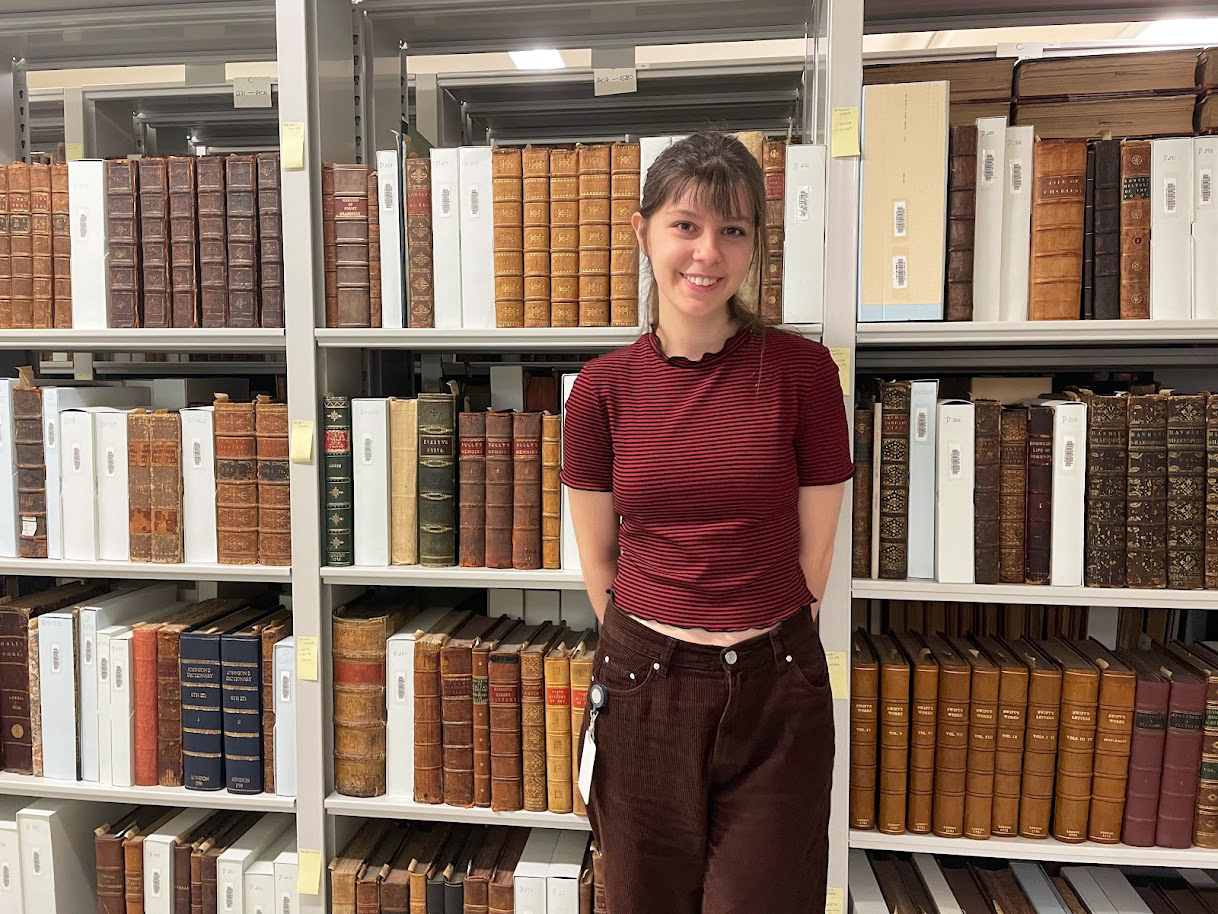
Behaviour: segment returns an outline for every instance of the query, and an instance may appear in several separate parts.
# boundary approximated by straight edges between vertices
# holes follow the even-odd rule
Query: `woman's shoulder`
[[[615,380],[624,376],[633,375],[638,369],[641,358],[645,357],[650,343],[644,333],[626,346],[597,356],[584,364],[579,373],[582,378],[591,383],[611,383]]]
[[[792,329],[782,326],[772,326],[765,328],[764,339],[766,347],[781,358],[788,359],[794,365],[818,364],[831,357],[829,351],[823,344]]]

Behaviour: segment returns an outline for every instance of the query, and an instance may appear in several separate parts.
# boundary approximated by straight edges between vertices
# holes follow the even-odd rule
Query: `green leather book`
[[[327,394],[323,397],[324,507],[324,552],[328,566],[348,566],[353,564],[353,499],[350,397]]]
[[[456,565],[456,471],[457,465],[455,396],[450,392],[440,393],[420,393],[418,400],[418,418],[419,426],[418,449],[419,460],[418,487],[419,561],[422,566],[440,567]]]

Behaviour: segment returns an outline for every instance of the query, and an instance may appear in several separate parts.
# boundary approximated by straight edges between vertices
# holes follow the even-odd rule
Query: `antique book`
[[[378,173],[372,169],[368,175],[367,184],[369,271],[370,305],[370,328],[381,328],[383,319],[382,314],[381,242],[379,211],[379,188]]]
[[[1125,524],[1128,430],[1128,398],[1122,394],[1100,395],[1084,392],[1083,398],[1088,407],[1088,434],[1086,510],[1086,531],[1084,543],[1084,584],[1093,587],[1122,587],[1125,583]]]
[[[264,730],[267,708],[263,703],[264,692],[263,671],[263,633],[270,626],[279,626],[290,617],[290,610],[281,608],[269,616],[264,615],[234,630],[224,632],[220,638],[221,684],[221,705],[223,729],[224,775],[227,792],[237,794],[257,794],[265,791]]]
[[[53,326],[57,328],[70,328],[72,324],[71,245],[71,230],[69,208],[69,184],[67,163],[50,166],[51,192],[51,240],[53,264]]]
[[[762,274],[762,265],[755,257],[738,294],[743,305],[752,312],[760,313],[760,290]],[[764,135],[761,131],[749,130],[730,134],[741,143],[757,163],[759,167],[763,167],[764,157]]]
[[[951,93],[950,98],[953,110],[960,104],[1000,100],[1009,102],[1015,61],[1011,59],[980,58],[960,60],[911,60],[899,63],[866,65],[863,69],[863,85],[943,80],[950,81]]]
[[[641,151],[638,143],[614,143],[611,150],[611,202],[610,301],[610,326],[639,326],[638,278],[639,264],[638,243],[631,221],[641,202]],[[781,248],[779,248],[779,289],[781,293]],[[783,199],[780,184],[779,200]]]
[[[1093,315],[1095,319],[1107,320],[1120,318],[1121,212],[1122,193],[1121,184],[1121,140],[1095,140],[1093,279]]]
[[[1033,320],[1076,319],[1080,316],[1082,273],[1082,256],[1087,146],[1084,140],[1037,140],[1034,156],[1034,193],[1032,207],[1032,247],[1030,273],[1029,318]]]
[[[415,802],[437,804],[445,801],[443,775],[443,684],[441,662],[442,650],[454,633],[470,620],[470,611],[455,607],[416,639],[414,654],[413,684],[414,706],[414,781],[413,798]]]
[[[1058,58],[1020,61],[1015,67],[1014,94],[1020,97],[1132,92],[1143,93],[1193,89],[1196,81],[1197,51],[1190,49],[1173,49],[1144,55],[1135,53],[1090,55],[1084,58]]]
[[[531,833],[531,829],[521,828],[513,828],[496,865],[494,873],[488,883],[488,914],[511,914],[515,911],[514,894],[514,873]]]
[[[259,543],[259,564],[275,566],[291,565],[290,485],[289,472],[289,421],[286,403],[274,403],[267,395],[258,395],[255,404],[255,422],[257,458]]]
[[[1029,674],[1027,666],[999,638],[992,636],[973,636],[974,643],[981,647],[997,667],[999,677],[996,738],[993,781],[993,798],[990,834],[1007,837],[1017,835],[1021,792],[1022,767],[1025,739]]]
[[[460,412],[458,416],[458,433],[460,452],[458,473],[459,501],[459,565],[463,567],[482,567],[486,565],[486,443],[486,414],[481,412]]]
[[[325,564],[331,567],[353,565],[353,495],[350,397],[327,393],[323,398],[323,506],[324,510]]]
[[[582,740],[588,693],[592,679],[592,671],[599,642],[599,632],[589,628],[571,652],[570,663],[570,688],[571,734],[574,741],[571,759],[572,764],[571,777],[572,784],[578,785],[582,750]],[[576,789],[573,793],[573,811],[578,815],[588,815],[581,793]]]
[[[1218,589],[1218,396],[1211,394],[1208,399],[1206,410],[1206,460],[1205,517],[1205,588],[1210,589]]]
[[[35,385],[32,367],[20,367],[18,384],[13,388],[13,441],[17,482],[18,542],[18,554],[24,558],[46,558],[48,554],[47,532],[46,467],[43,427],[43,390]]]
[[[334,185],[334,164],[324,162],[322,166],[321,183],[322,229],[323,241],[323,267],[325,311],[325,325],[332,328],[339,326],[337,284],[337,238]]]
[[[523,809],[538,812],[547,810],[546,779],[546,727],[544,661],[551,648],[564,637],[565,625],[551,622],[545,624],[521,651],[520,662],[521,764],[522,769]]]
[[[336,873],[331,885],[332,911],[345,911],[349,914],[381,914],[381,894],[382,884],[392,870],[392,864],[410,833],[412,823],[394,823],[355,873],[344,867]]]
[[[1193,841],[1198,847],[1213,848],[1218,847],[1218,651],[1197,643],[1185,647],[1181,641],[1173,641],[1168,648],[1176,659],[1189,663],[1206,682],[1206,709],[1203,725],[1201,765],[1195,812]]]
[[[334,164],[333,169],[334,195],[336,310],[337,327],[371,327],[368,173],[368,165]]]
[[[471,617],[440,647],[439,658],[442,736],[442,802],[450,806],[473,807],[474,794],[473,675],[472,649],[498,622],[496,618],[476,615]],[[425,654],[429,647],[426,636],[416,646],[416,669],[421,653]],[[420,789],[419,769],[416,764],[416,797]],[[420,731],[416,720],[416,747]],[[416,701],[419,695],[416,686]]]
[[[909,712],[909,747],[906,830],[920,834],[930,834],[932,829],[936,740],[938,708],[938,667],[932,652],[917,635],[909,632],[894,632],[889,636],[910,661],[912,690]],[[865,749],[865,757],[875,754],[872,746]]]
[[[229,326],[228,227],[224,156],[206,156],[198,158],[196,166],[196,192],[198,221],[199,269],[201,300],[201,326],[215,328]]]
[[[559,477],[561,465],[561,416],[547,411],[541,415],[541,507],[540,524],[541,532],[541,568],[556,569],[561,567],[562,518],[561,513],[562,489]]]
[[[998,713],[1001,680],[1000,669],[982,649],[962,637],[948,639],[959,656],[969,664],[971,671],[969,710],[969,738],[965,784],[964,836],[983,840],[989,837],[992,827],[993,793],[997,743]]]
[[[611,146],[607,144],[577,145],[579,233],[578,237],[579,295],[579,326],[609,326],[611,233]]]
[[[853,432],[854,436],[853,457],[855,467],[852,512],[852,577],[867,578],[871,577],[872,503],[872,472],[874,425],[874,407],[868,404],[855,407],[854,413]]]
[[[410,156],[405,160],[406,202],[406,259],[409,319],[408,326],[414,328],[435,327],[435,290],[433,278],[432,194],[431,161],[428,157]]]
[[[1133,671],[1137,678],[1127,777],[1128,781],[1121,835],[1122,844],[1140,847],[1154,847],[1163,772],[1163,756],[1169,706],[1170,683],[1147,652],[1117,649],[1116,657]]]
[[[1121,179],[1120,235],[1120,291],[1119,316],[1123,319],[1148,319],[1150,314],[1150,199],[1151,145],[1149,141],[1123,140],[1121,147],[1120,171]]]
[[[260,288],[256,158],[252,155],[229,155],[224,158],[225,171],[229,308],[227,326],[245,328],[259,326],[259,294]]]
[[[975,125],[961,127],[952,127],[949,131],[949,159],[946,288],[946,321],[970,321],[973,317],[973,269],[975,234],[978,130]]]
[[[491,747],[489,681],[489,654],[498,647],[503,640],[521,624],[520,620],[502,615],[495,626],[478,640],[471,650],[471,672],[473,740],[473,807],[489,807],[491,803]]]
[[[1027,482],[1028,410],[1022,406],[1002,407],[1000,418],[1000,478],[999,583],[1025,583],[1024,557],[1025,543]]]
[[[1094,318],[1094,252],[1095,210],[1094,205],[1095,183],[1095,143],[1087,142],[1085,177],[1082,262],[1082,290],[1080,308],[1080,318],[1090,320]]]
[[[512,534],[514,515],[513,501],[514,497],[513,411],[492,411],[486,413],[485,552],[485,565],[489,568],[512,568]]]
[[[491,159],[493,192],[495,313],[496,327],[523,327],[525,319],[523,197],[521,150],[517,147],[493,147]]]
[[[1091,797],[1100,675],[1095,665],[1072,649],[1065,641],[1059,639],[1040,643],[1041,650],[1062,669],[1062,684],[1059,714],[1058,752],[1052,836],[1060,841],[1075,843],[1086,840]]]
[[[149,469],[151,520],[150,560],[155,563],[180,563],[183,559],[182,515],[181,420],[178,412],[158,409],[147,417],[149,429]]]
[[[906,829],[907,791],[909,776],[910,696],[910,661],[889,635],[872,635],[871,639],[879,665],[880,678],[879,733],[879,765],[876,822],[878,830],[887,834],[903,834]]]
[[[468,873],[464,879],[464,889],[463,908],[469,914],[488,914],[489,896],[489,883],[494,874],[496,865],[513,831],[510,827],[501,825],[487,827],[483,842],[477,854],[471,862]]]
[[[260,327],[284,327],[284,283],[280,157],[278,152],[257,153],[257,202],[259,245]]]
[[[41,709],[40,642],[39,619],[31,619],[28,630],[27,644],[29,660],[28,678],[30,717],[30,734],[33,764],[32,773],[39,778],[45,776],[41,715],[36,709]]]
[[[521,656],[524,648],[542,629],[542,625],[523,625],[513,630],[490,654],[488,669],[491,781],[491,808],[495,811],[523,810],[523,779],[521,717]]]
[[[786,140],[767,140],[763,144],[762,165],[766,196],[766,207],[763,222],[763,233],[761,249],[761,275],[760,312],[762,317],[781,322],[783,315],[783,299],[782,295],[785,199],[785,161],[787,144]]]
[[[231,403],[227,394],[218,393],[214,402],[217,509],[217,553],[220,564],[256,564],[258,557],[258,490],[257,441],[255,403]]]
[[[553,147],[550,151],[550,268],[551,285],[550,324],[556,327],[579,327],[580,307],[580,205],[579,160],[575,150]]]
[[[1152,654],[1152,662],[1158,664],[1160,673],[1170,682],[1166,733],[1163,754],[1163,770],[1154,845],[1162,847],[1184,848],[1192,845],[1194,817],[1202,756],[1207,693],[1206,675],[1185,658],[1169,653],[1160,645],[1156,645]]]
[[[170,220],[167,160],[161,157],[143,157],[138,162],[141,285],[143,316],[142,323],[144,327],[164,328],[172,325],[171,294]]]
[[[32,305],[32,328],[53,328],[53,270],[50,171],[49,165],[34,164],[30,166],[30,206]]]
[[[564,814],[573,812],[574,783],[572,779],[573,767],[573,739],[579,735],[572,728],[573,722],[571,710],[571,660],[574,651],[591,631],[579,632],[568,630],[551,648],[544,658],[545,749],[546,771],[547,809],[551,812]]]
[[[346,796],[369,797],[385,793],[385,655],[387,638],[406,623],[415,610],[402,603],[397,595],[369,593],[334,610],[332,625],[334,692],[334,736],[335,790]]]
[[[98,914],[127,914],[127,882],[125,844],[148,830],[165,816],[165,810],[157,807],[140,807],[124,815],[112,824],[106,823],[94,828],[94,841]]]
[[[139,244],[137,161],[127,159],[111,159],[106,161],[106,197],[108,244],[107,268],[109,289],[107,325],[111,328],[131,328],[141,326],[141,302]],[[12,256],[14,326],[30,326],[22,320],[24,290],[30,287],[29,315],[32,322],[32,287],[25,286],[29,252],[29,197],[28,172],[9,168],[9,222]]]
[[[925,636],[926,645],[931,650],[939,670],[938,703],[938,727],[936,737],[936,766],[932,832],[941,837],[960,837],[964,832],[969,731],[971,666],[942,635]]]
[[[1048,836],[1054,795],[1053,791],[1057,752],[1062,691],[1062,671],[1027,638],[1009,641],[1010,650],[1027,666],[1029,673],[1025,741],[1019,820],[1019,833],[1021,837],[1040,838]]]
[[[850,792],[849,807],[851,828],[868,829],[875,827],[878,756],[878,727],[880,677],[878,660],[870,638],[863,629],[852,632],[851,643],[851,683]]]
[[[879,578],[904,580],[907,576],[909,481],[909,464],[910,381],[892,381],[881,383],[882,424],[880,446],[880,510],[878,518],[880,538]]]
[[[1115,845],[1120,840],[1128,778],[1128,769],[1137,682],[1136,673],[1095,640],[1074,641],[1072,645],[1100,671],[1090,812],[1087,831],[1088,840]]]
[[[417,399],[389,398],[391,459],[390,473],[391,487],[391,547],[390,564],[418,564],[417,540],[418,533],[417,514],[418,436]]]
[[[975,419],[974,436],[974,472],[975,476],[974,507],[974,578],[977,584],[998,583],[1000,571],[1001,531],[1001,403],[997,400],[975,398],[973,402]]]
[[[13,328],[12,285],[12,271],[9,220],[9,168],[0,166],[0,329]]]
[[[544,327],[550,325],[551,280],[550,269],[550,147],[527,145],[522,152],[522,204],[524,301],[523,327]]]
[[[31,170],[29,165],[19,162],[8,165],[9,181],[9,226],[11,275],[11,326],[15,328],[32,328],[34,321],[34,298]]]
[[[265,793],[275,793],[275,724],[276,720],[275,699],[277,685],[281,696],[285,691],[290,695],[294,686],[290,683],[275,683],[275,647],[278,642],[293,634],[293,620],[290,613],[283,617],[273,618],[261,631],[261,672],[263,781]]]
[[[127,416],[129,527],[129,548],[130,560],[134,562],[151,562],[152,526],[151,415],[147,410],[141,408],[130,411]]]
[[[330,886],[330,909],[336,914],[356,914],[356,884],[367,863],[374,858],[377,849],[394,828],[394,823],[382,820],[373,820],[355,834],[335,857],[331,859],[328,866]]]
[[[453,393],[420,393],[418,400],[419,437],[418,500],[419,561],[422,566],[454,566],[457,562],[455,535],[457,519],[456,464],[458,457],[454,441],[456,429],[455,400]]]
[[[425,859],[429,862],[447,833],[448,826],[438,823],[416,822],[390,864],[388,873],[381,882],[379,903],[382,914],[408,914],[413,910],[411,906],[411,869]],[[425,911],[425,898],[416,900],[416,906],[420,900]]]
[[[513,507],[512,540],[512,567],[519,569],[541,569],[541,435],[542,413],[529,411],[512,413]]]
[[[1165,588],[1167,584],[1167,505],[1168,397],[1163,394],[1139,394],[1129,396],[1126,507],[1126,587]]]
[[[1167,588],[1184,590],[1199,589],[1204,586],[1206,435],[1205,419],[1209,396],[1205,393],[1184,395],[1173,392],[1167,399],[1167,471],[1166,514]]]
[[[1027,438],[1027,476],[1025,554],[1025,582],[1032,584],[1048,584],[1050,575],[1052,496],[1053,410],[1047,405],[1030,405]]]
[[[197,156],[172,156],[167,159],[167,172],[169,213],[171,326],[185,328],[198,326],[200,297],[198,218],[196,194],[196,178]]]

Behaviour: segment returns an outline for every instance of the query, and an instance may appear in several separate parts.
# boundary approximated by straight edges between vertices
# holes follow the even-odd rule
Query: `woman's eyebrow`
[[[673,211],[675,215],[692,218],[698,218],[703,214],[684,209],[677,209]],[[730,215],[724,218],[724,221],[745,221],[745,217],[741,215]]]

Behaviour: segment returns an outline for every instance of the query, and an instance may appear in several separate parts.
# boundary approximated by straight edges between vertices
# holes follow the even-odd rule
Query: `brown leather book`
[[[23,366],[18,369],[19,379],[13,391],[14,448],[17,471],[19,553],[22,558],[46,558],[48,554],[46,520],[46,469],[43,433],[43,414],[42,391],[35,383],[32,367]]]
[[[472,807],[474,793],[474,764],[472,656],[473,647],[498,623],[495,618],[477,615],[470,617],[440,648],[442,747],[442,801],[451,806]]]
[[[12,288],[12,272],[9,221],[9,168],[0,166],[0,329],[7,329],[13,327]]]
[[[988,839],[992,824],[993,786],[997,743],[998,713],[1001,680],[1000,669],[983,650],[963,637],[948,639],[959,656],[966,660],[971,667],[969,742],[967,761],[964,833],[967,838]]]
[[[19,161],[7,166],[9,177],[9,220],[11,263],[11,326],[17,328],[32,328],[34,311],[33,270],[33,246],[31,212],[30,166]]]
[[[488,914],[514,914],[514,873],[530,834],[530,828],[513,828],[505,844],[488,885]]]
[[[441,654],[444,647],[459,629],[470,620],[470,610],[454,608],[424,634],[418,637],[415,644],[413,680],[414,688],[414,787],[413,798],[415,802],[437,804],[445,802],[443,739],[443,684],[441,664]]]
[[[411,823],[394,823],[372,853],[368,856],[355,876],[353,886],[346,872],[332,884],[332,893],[339,890],[345,895],[350,888],[354,914],[381,914],[381,894],[382,884],[391,871],[393,863],[409,834]]]
[[[225,171],[229,308],[227,326],[243,328],[259,326],[259,263],[256,158],[251,155],[229,155],[224,158]]]
[[[276,717],[274,702],[276,684],[274,677],[274,650],[276,643],[292,634],[293,622],[290,612],[286,617],[274,620],[263,629],[261,635],[262,679],[263,772],[264,793],[275,793],[274,762],[274,728]]]
[[[999,583],[1001,534],[1001,403],[997,400],[974,398],[975,418],[974,461],[975,465],[974,516],[974,554],[975,582],[979,584]]]
[[[1095,154],[1093,280],[1093,312],[1096,319],[1106,320],[1120,318],[1121,214],[1122,193],[1121,182],[1121,140],[1099,140],[1094,142]]]
[[[513,411],[491,411],[486,414],[486,484],[485,563],[488,568],[512,568],[512,548],[514,507]]]
[[[458,432],[460,451],[458,472],[459,500],[459,565],[463,567],[486,567],[487,451],[486,426],[487,414],[480,412],[460,412],[458,416]]]
[[[903,834],[906,829],[906,811],[909,770],[910,701],[910,663],[903,651],[888,635],[870,635],[879,666],[880,680],[879,742],[879,766],[876,823],[878,830],[887,834]]]
[[[335,609],[332,624],[333,671],[334,681],[333,712],[336,792],[348,796],[367,797],[383,795],[385,791],[385,658],[387,638],[402,627],[417,611],[417,607],[403,605],[398,597],[372,593]]]
[[[496,865],[512,833],[512,828],[500,825],[488,827],[477,854],[472,861],[468,873],[464,879],[463,914],[487,914],[489,899],[489,884],[494,874]]]
[[[329,863],[330,885],[330,910],[335,914],[356,914],[356,885],[360,873],[393,828],[395,823],[384,820],[374,819],[368,821]]]
[[[151,504],[150,560],[155,563],[179,563],[183,561],[182,521],[181,420],[179,412],[158,409],[147,417],[149,429],[149,469]]]
[[[542,559],[541,567],[548,569],[557,569],[561,567],[561,485],[559,477],[561,466],[561,415],[547,411],[542,414],[541,423],[541,546]]]
[[[333,169],[334,194],[336,305],[338,327],[371,327],[368,173],[368,165],[334,164]]]
[[[972,641],[985,651],[998,670],[999,679],[996,740],[994,761],[993,792],[990,833],[999,836],[1008,837],[1017,835],[1025,737],[1029,672],[1027,667],[999,638],[992,636],[974,636]]]
[[[1185,848],[1191,846],[1196,802],[1199,786],[1204,737],[1203,724],[1205,717],[1208,690],[1205,671],[1195,667],[1190,658],[1171,654],[1160,645],[1155,645],[1151,655],[1160,672],[1170,682],[1166,736],[1163,754],[1163,770],[1154,845],[1162,847]]]
[[[1037,140],[1034,151],[1034,192],[1032,206],[1032,247],[1029,283],[1029,316],[1031,320],[1079,319],[1082,284],[1082,252],[1084,221],[1087,146],[1085,140]]]
[[[606,144],[577,146],[579,201],[579,235],[578,252],[579,274],[579,326],[609,326],[610,290],[611,218],[610,208],[611,188],[611,147]]]
[[[762,264],[760,311],[763,317],[776,321],[782,321],[783,300],[782,296],[784,228],[785,170],[786,140],[764,140],[762,163],[766,197],[766,207],[763,221]]]
[[[125,910],[127,914],[144,914],[144,839],[147,834],[156,832],[174,818],[179,811],[175,809],[166,810],[159,807],[146,807],[142,810],[136,810],[137,814],[146,813],[148,817],[146,823],[135,829],[122,842]]]
[[[571,653],[570,664],[570,687],[571,733],[573,741],[571,783],[578,786],[582,746],[581,737],[586,714],[587,696],[591,683],[593,667],[600,636],[596,630],[588,629]],[[581,793],[577,789],[573,791],[573,813],[586,816],[587,812]]]
[[[1100,670],[1090,811],[1087,832],[1087,840],[1115,845],[1120,840],[1128,778],[1130,743],[1133,725],[1137,678],[1134,672],[1094,639],[1071,642],[1072,646]]]
[[[1218,395],[1211,394],[1208,399],[1206,413],[1206,472],[1205,555],[1205,588],[1210,589],[1218,589]]]
[[[906,830],[920,834],[930,834],[932,829],[936,741],[938,710],[938,667],[930,650],[917,634],[907,632],[890,634],[892,638],[910,660],[912,689],[910,712],[909,779]]]
[[[172,909],[175,914],[190,914],[191,898],[191,862],[194,851],[213,835],[223,822],[229,819],[233,814],[228,811],[219,811],[211,815],[190,832],[175,839],[171,846],[173,869],[173,896]]]
[[[199,311],[200,296],[198,218],[196,194],[196,170],[197,158],[193,156],[172,156],[167,159],[171,292],[171,324],[175,327],[198,327],[200,318]]]
[[[1121,142],[1120,163],[1121,196],[1120,213],[1120,287],[1119,316],[1123,319],[1149,319],[1150,279],[1150,204],[1151,146],[1149,141],[1125,140]]]
[[[551,325],[557,327],[579,327],[580,307],[580,201],[579,162],[576,150],[553,147],[550,151],[550,229]]]
[[[1053,802],[1053,790],[1057,751],[1062,687],[1062,671],[1029,640],[1025,638],[1008,642],[1008,648],[1028,667],[1029,677],[1024,757],[1019,818],[1019,833],[1022,837],[1039,838],[1047,837]]]
[[[1088,437],[1086,515],[1084,555],[1084,582],[1088,587],[1123,587],[1125,582],[1125,521],[1128,431],[1128,398],[1122,394],[1104,396],[1083,390],[1082,398],[1088,407]]]
[[[1025,544],[1027,481],[1028,410],[1022,406],[1002,407],[1000,418],[1000,515],[999,583],[1024,583],[1025,577],[1024,558]]]
[[[1087,142],[1086,158],[1082,262],[1083,276],[1080,315],[1085,320],[1094,319],[1094,256],[1095,234],[1095,142]]]
[[[522,152],[522,200],[524,303],[524,327],[544,327],[550,325],[551,278],[550,273],[550,153],[549,147],[528,145]]]
[[[949,128],[949,160],[946,295],[946,321],[971,321],[973,317],[973,271],[976,201],[977,129],[974,125]]]
[[[590,846],[590,852],[592,857],[594,889],[593,914],[607,914],[608,909],[605,892],[604,858],[594,839]]]
[[[142,292],[143,326],[161,328],[171,326],[171,273],[170,236],[167,161],[160,157],[145,157],[138,160],[139,190],[140,255]]]
[[[544,658],[545,743],[547,807],[550,812],[567,814],[574,811],[573,751],[574,739],[579,734],[572,731],[571,696],[571,659],[574,651],[592,630],[584,632],[567,631],[553,645]]]
[[[417,899],[426,898],[429,903],[427,907],[439,909],[445,895],[445,873],[452,873],[478,827],[468,824],[452,825],[438,851],[428,860],[418,860],[418,866],[412,868],[410,883],[413,909],[419,905]],[[468,869],[468,857],[465,864]]]
[[[107,261],[109,290],[108,307],[108,327],[113,328],[131,328],[141,326],[141,302],[139,244],[137,161],[125,159],[112,159],[106,161],[106,197],[108,234]],[[28,208],[23,208],[29,201],[28,171],[23,172],[10,165],[9,180],[10,229],[12,254],[14,326],[29,326],[22,323],[25,268],[29,262],[20,257],[21,252],[28,255]],[[32,289],[29,314],[32,321]],[[24,187],[17,183],[24,180]]]
[[[229,314],[228,235],[227,205],[224,160],[223,156],[205,156],[198,158],[196,166],[196,181],[202,326],[215,328],[228,326]]]
[[[520,620],[502,616],[494,627],[475,643],[471,651],[471,672],[473,739],[473,807],[491,807],[491,747],[489,681],[489,656],[509,634],[521,624]]]
[[[369,220],[368,224],[369,248],[370,318],[370,327],[379,329],[382,325],[382,297],[378,173],[374,171],[369,171],[367,189]]]
[[[936,740],[936,773],[934,789],[933,833],[941,837],[960,837],[964,832],[964,823],[969,729],[971,667],[942,635],[925,636],[926,644],[931,650],[939,669],[938,708],[938,728]]]
[[[637,239],[631,223],[633,215],[639,208],[641,195],[641,151],[638,143],[614,143],[611,150],[611,197],[610,204],[611,236],[610,267],[610,326],[639,326],[638,278],[639,260]]]
[[[214,402],[214,428],[217,494],[217,531],[218,561],[223,564],[256,564],[258,557],[258,500],[259,496],[258,477],[256,408],[254,403],[237,403],[230,401],[227,394],[219,393]]]
[[[1091,796],[1100,674],[1095,665],[1077,653],[1062,639],[1040,642],[1038,646],[1062,671],[1062,683],[1057,754],[1057,770],[1053,819],[1053,836],[1060,841],[1075,843],[1086,840]]]
[[[881,383],[882,424],[880,454],[880,539],[879,578],[905,580],[908,569],[909,448],[908,444],[911,395],[909,381],[893,381]]]
[[[424,855],[431,859],[447,831],[448,826],[437,823],[419,822],[413,824],[411,831],[391,862],[388,874],[381,880],[380,893],[380,914],[409,914],[415,909],[411,907],[410,880],[412,866]]]
[[[874,420],[874,408],[870,405],[856,407],[854,411],[854,463],[855,467],[852,514],[852,577],[869,579],[871,572],[870,560],[872,532],[872,475]]]
[[[261,307],[260,326],[277,328],[284,326],[283,256],[280,155],[277,151],[257,154],[257,201],[259,244],[259,268]]]
[[[412,328],[434,327],[434,297],[431,181],[430,158],[410,155],[405,162],[406,200],[406,261],[408,292],[408,326]]]
[[[1202,730],[1202,752],[1195,813],[1193,840],[1198,847],[1218,848],[1218,651],[1199,643],[1186,646],[1181,641],[1173,641],[1168,648],[1174,657],[1189,664],[1204,678],[1206,690],[1205,705],[1206,710]]]
[[[512,542],[512,567],[523,570],[541,568],[541,435],[542,413],[529,411],[512,413],[513,505]]]
[[[32,328],[53,328],[53,271],[50,170],[48,165],[30,164],[30,183],[32,298]]]
[[[969,866],[984,894],[996,911],[1000,910],[1005,914],[1033,914],[1037,910],[1028,899],[1015,874],[1003,861],[982,861],[970,862]]]
[[[518,147],[495,147],[492,151],[492,175],[494,207],[495,326],[516,328],[525,326],[523,195],[523,177],[521,151]]]
[[[876,826],[876,797],[878,762],[878,728],[880,693],[880,678],[879,663],[870,638],[863,629],[853,632],[851,640],[851,713],[850,774],[850,817],[851,829],[870,829]]]
[[[1206,435],[1205,419],[1208,397],[1206,393],[1183,395],[1172,392],[1167,401],[1167,495],[1166,530],[1167,560],[1167,588],[1184,590],[1199,589],[1204,586],[1204,574]]]
[[[97,903],[98,914],[126,914],[124,839],[140,832],[137,810],[128,813],[117,821],[113,826],[109,823],[103,824],[94,829]]]
[[[133,627],[132,662],[131,676],[134,712],[133,755],[133,783],[138,786],[155,786],[159,783],[158,764],[160,731],[159,712],[160,691],[158,656],[158,632],[165,622],[137,622]],[[178,698],[177,707],[180,714],[180,679],[175,679],[175,683],[165,688],[175,688]],[[177,734],[180,756],[180,722]]]
[[[520,660],[521,692],[520,690],[523,809],[539,813],[547,810],[546,765],[546,716],[544,662],[552,647],[564,637],[566,630],[564,624],[551,622],[546,624],[521,651]]]
[[[53,271],[53,326],[57,328],[70,328],[72,324],[71,253],[71,232],[69,208],[69,185],[67,164],[50,165],[51,189],[51,220]]]
[[[286,403],[274,403],[267,395],[258,395],[254,404],[257,460],[258,534],[258,556],[260,564],[272,566],[291,565],[291,535],[289,449],[289,421]]]
[[[1052,487],[1052,451],[1053,411],[1051,407],[1032,404],[1029,408],[1027,455],[1026,529],[1025,538],[1025,582],[1031,584],[1048,584],[1050,571]]]
[[[326,327],[340,327],[338,313],[337,246],[336,207],[334,189],[334,164],[323,162],[321,180],[322,197],[323,265]]]
[[[1140,847],[1154,847],[1163,771],[1163,755],[1166,733],[1170,687],[1169,679],[1162,675],[1148,652],[1118,649],[1115,656],[1133,671],[1137,678],[1135,694],[1134,723],[1131,735],[1126,798],[1121,840],[1124,844]]]
[[[495,811],[523,810],[523,769],[521,715],[521,656],[524,649],[542,629],[542,625],[523,625],[513,630],[490,654],[488,669],[492,782],[491,808]]]
[[[152,562],[152,495],[151,414],[142,407],[128,412],[128,468],[129,554],[131,562]]]
[[[1133,395],[1129,396],[1126,507],[1126,587],[1165,588],[1167,584],[1167,505],[1168,397],[1160,393]]]

